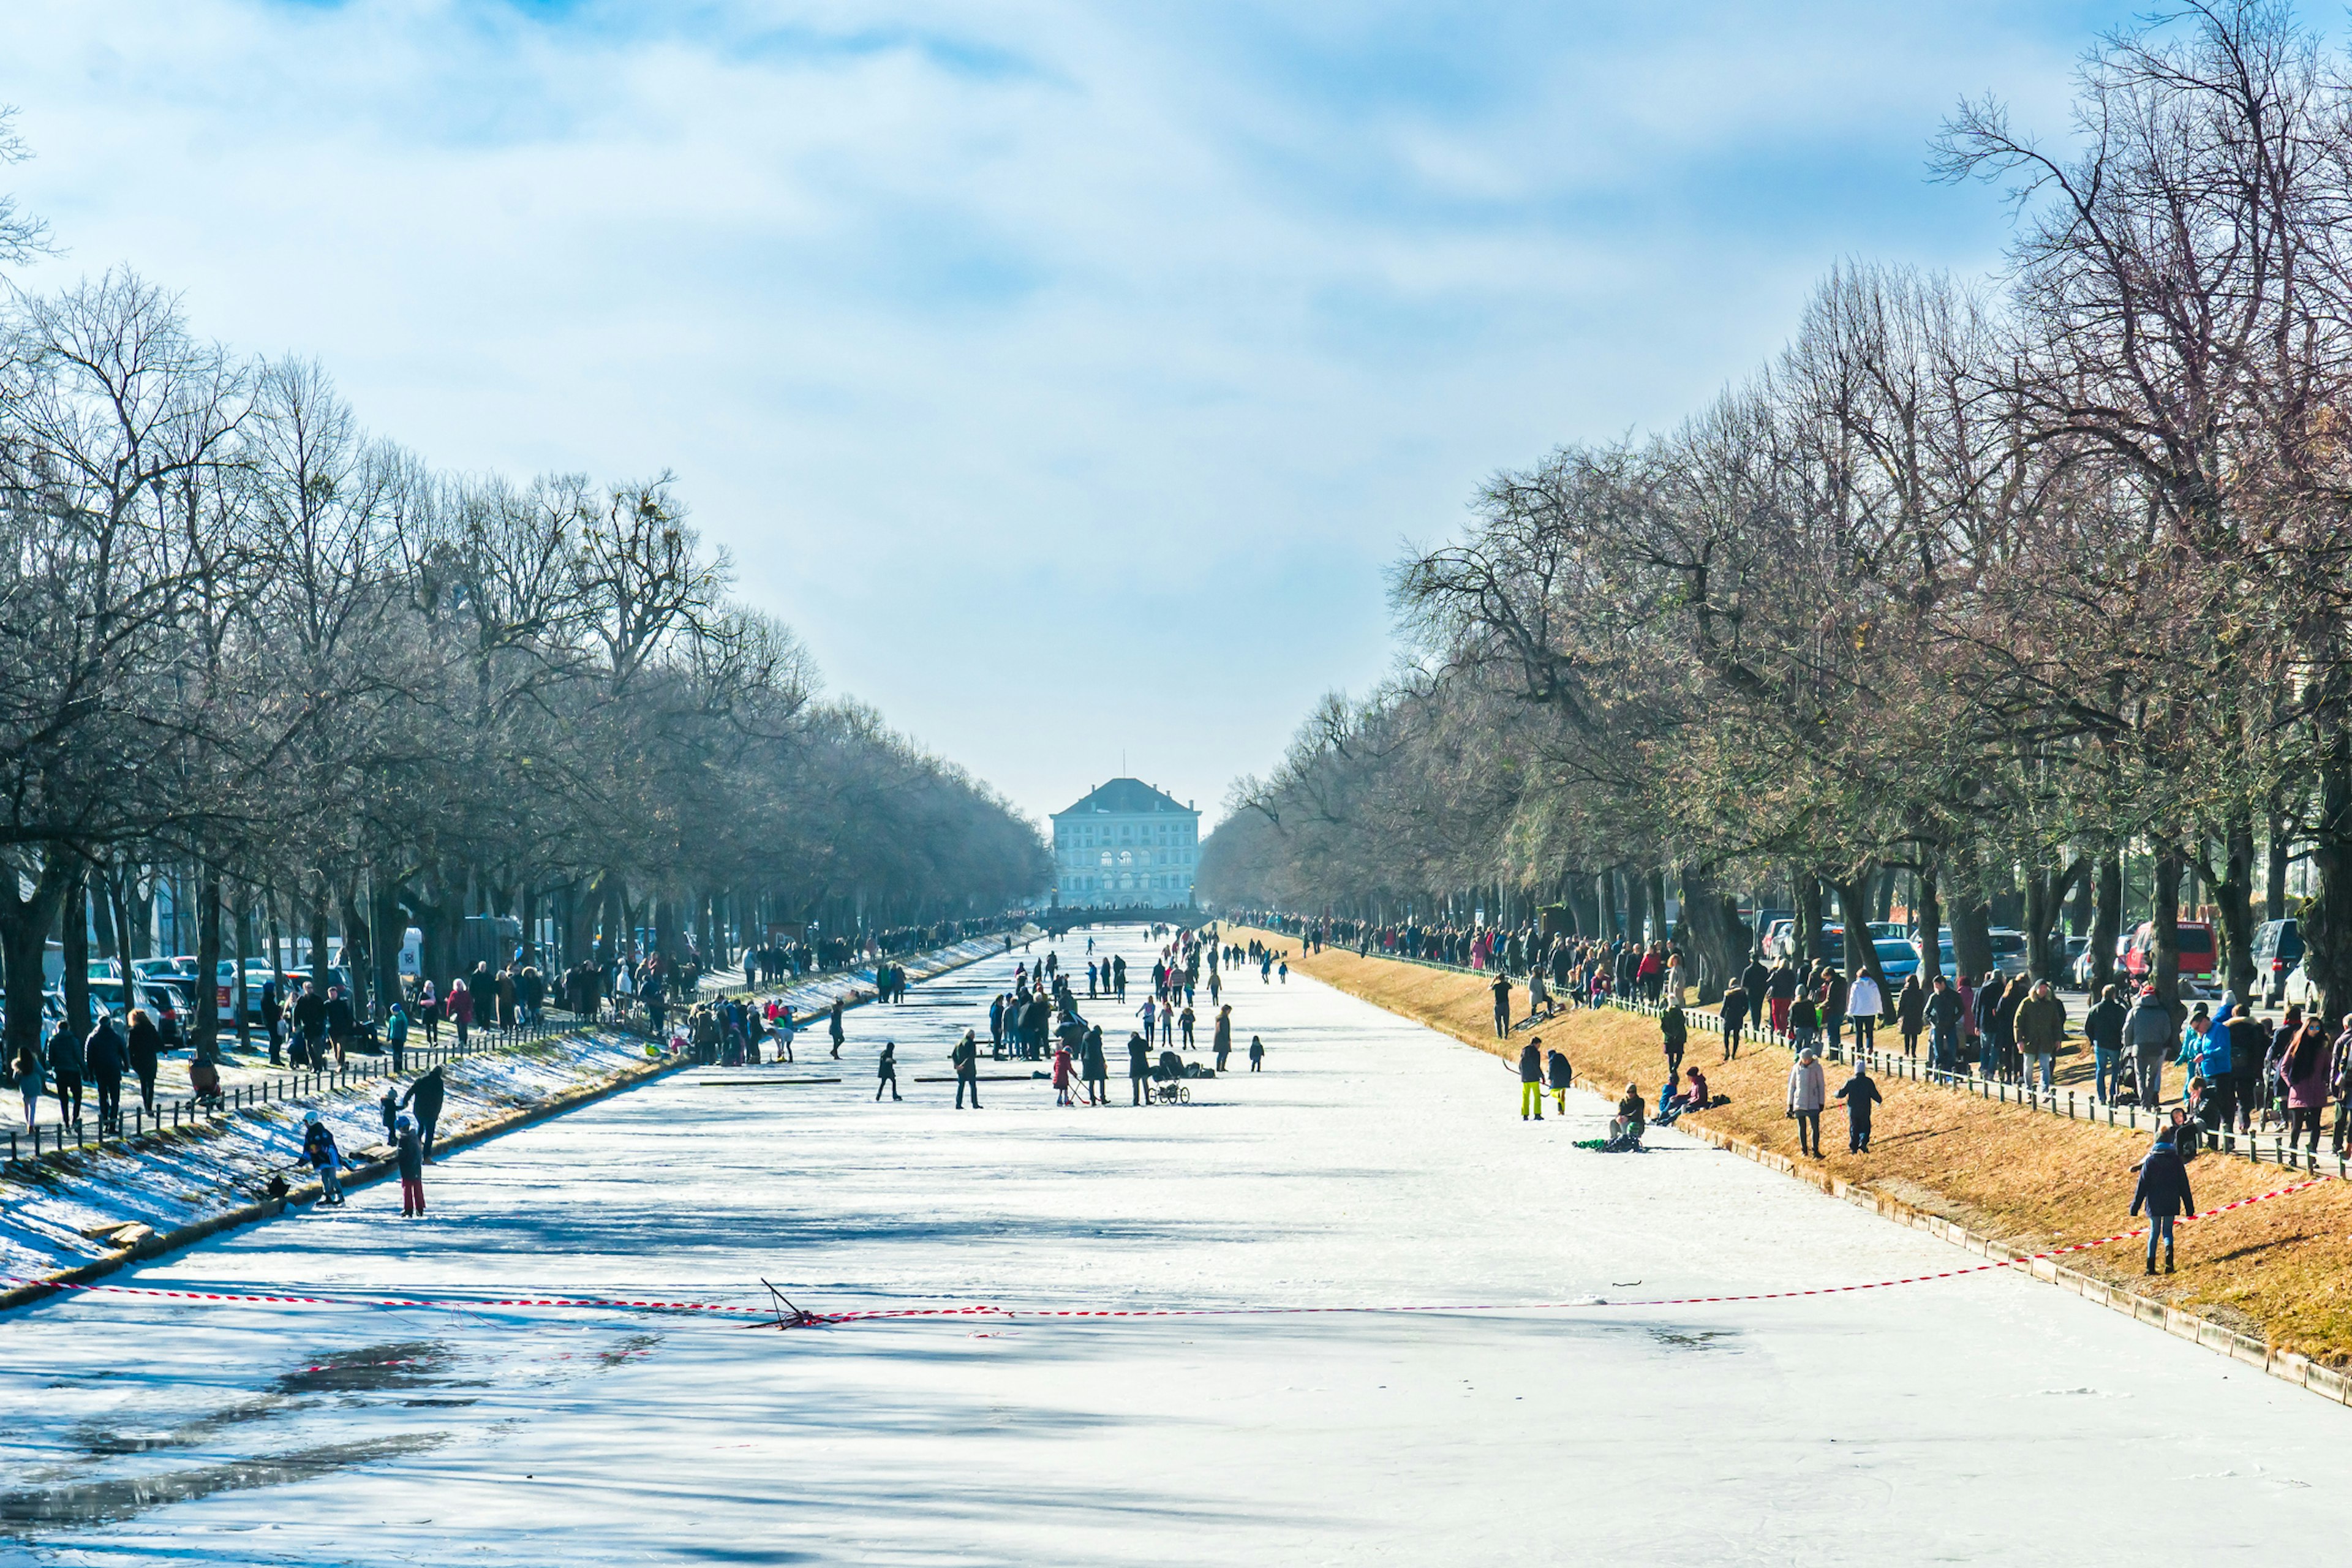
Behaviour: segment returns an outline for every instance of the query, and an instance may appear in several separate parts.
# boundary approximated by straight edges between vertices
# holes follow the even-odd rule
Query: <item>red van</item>
[[[2215,973],[2216,943],[2210,922],[2181,921],[2177,925],[2179,977],[2183,983],[2210,984]],[[2144,984],[2152,977],[2155,963],[2156,932],[2153,922],[2143,922],[2134,931],[2124,954],[2124,969],[2134,984]]]

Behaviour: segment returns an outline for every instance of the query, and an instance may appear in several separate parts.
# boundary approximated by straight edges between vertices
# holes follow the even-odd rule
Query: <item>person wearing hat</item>
[[[1821,1121],[1827,1097],[1825,1077],[1818,1050],[1808,1045],[1790,1071],[1788,1085],[1788,1115],[1798,1122],[1802,1154],[1816,1158],[1822,1157]]]
[[[423,1144],[418,1125],[413,1117],[402,1113],[395,1125],[396,1158],[401,1182],[404,1217],[422,1217],[425,1213],[425,1199],[422,1183]]]
[[[345,1200],[338,1176],[341,1158],[331,1131],[322,1121],[318,1110],[305,1111],[303,1152],[305,1159],[318,1173],[321,1188],[321,1203],[341,1207]]]
[[[1612,1152],[1637,1148],[1645,1125],[1645,1105],[1637,1082],[1629,1081],[1611,1122],[1606,1148]]]

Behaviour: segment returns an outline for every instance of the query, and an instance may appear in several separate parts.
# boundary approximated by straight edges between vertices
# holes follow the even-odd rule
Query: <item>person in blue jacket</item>
[[[2176,1217],[2194,1218],[2196,1211],[2185,1166],[2168,1132],[2160,1136],[2142,1163],[2130,1212],[2137,1218],[2144,1205],[2149,1217],[2145,1273],[2153,1275],[2159,1237],[2165,1250],[2165,1273],[2174,1273],[2174,1226]]]
[[[331,1131],[321,1120],[318,1110],[306,1111],[303,1150],[304,1158],[318,1173],[321,1187],[321,1204],[341,1207],[344,1202],[339,1176],[341,1157]]]

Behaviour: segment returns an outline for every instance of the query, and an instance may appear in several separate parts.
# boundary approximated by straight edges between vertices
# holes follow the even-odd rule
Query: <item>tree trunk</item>
[[[388,1016],[391,1004],[404,995],[399,959],[405,948],[406,921],[399,900],[397,879],[379,868],[371,868],[368,878],[375,991],[384,1016]]]
[[[1826,940],[1823,929],[1822,885],[1818,877],[1810,872],[1791,870],[1791,884],[1795,894],[1796,949],[1801,968],[1810,971],[1825,957]]]
[[[2157,994],[2177,1025],[2185,1015],[2179,1000],[2178,925],[2185,862],[2177,846],[2168,843],[2160,847],[2156,860],[2152,918],[2154,931],[2154,982]]]
[[[1884,998],[1891,999],[1895,992],[1889,986],[1864,915],[1868,908],[1869,889],[1877,875],[1875,866],[1868,866],[1849,879],[1832,881],[1843,917],[1843,968],[1849,979],[1866,973],[1878,986]]]
[[[2307,972],[2320,996],[2318,1017],[2336,1020],[2352,1008],[2352,717],[2342,701],[2327,704],[2319,721],[2323,742],[2318,773],[2318,814],[2311,837],[2310,854],[2316,885],[2302,923]]]
[[[1990,934],[1989,909],[1972,864],[1964,868],[1953,891],[1949,921],[1953,940],[1955,967],[1963,975],[1979,978],[1995,967]]]
[[[0,888],[0,959],[5,961],[5,973],[0,975],[6,995],[5,1048],[12,1061],[29,1047],[37,1047],[43,1039],[46,943],[65,894],[68,869],[66,856],[51,849],[28,897],[22,892],[23,878],[11,871]]]
[[[2078,858],[2072,865],[2060,867],[2043,865],[2032,868],[2025,884],[2025,924],[2029,953],[2029,971],[2033,977],[2059,984],[2063,980],[2063,948],[2058,938],[2059,917],[2074,886],[2085,870],[2087,860]]]
[[[317,896],[309,901],[306,911],[309,917],[309,953],[304,967],[319,995],[323,997],[327,994],[329,957],[328,894],[322,884]]]
[[[63,900],[60,939],[63,968],[62,984],[67,1025],[76,1037],[86,1037],[93,1026],[89,982],[89,922],[86,868],[77,865],[70,872]]]
[[[230,991],[230,1007],[236,1033],[237,1048],[241,1053],[250,1045],[247,973],[253,936],[253,899],[249,890],[240,896],[236,909],[235,922],[236,965]]]
[[[2291,860],[2292,847],[2285,816],[2274,812],[2269,816],[2266,826],[2265,894],[2262,915],[2264,921],[2287,918],[2286,892],[2288,868]]]
[[[1702,1005],[1719,1002],[1729,977],[1741,967],[1746,952],[1735,905],[1716,887],[1713,867],[1686,863],[1679,870],[1685,917],[1693,947],[1699,959],[1698,998]]]
[[[2252,884],[2255,847],[2252,821],[2240,814],[2230,822],[2224,833],[2224,858],[2220,876],[2208,874],[2217,908],[2221,965],[2228,987],[2250,1005],[2253,1002],[2255,972],[2252,952],[2253,921]]]
[[[192,1026],[192,1046],[196,1056],[210,1056],[215,1052],[219,1035],[219,1012],[216,1001],[217,973],[221,955],[222,890],[218,872],[208,867],[200,868],[196,884],[197,918],[196,935],[197,984],[194,989]]]
[[[2089,940],[2091,954],[2091,994],[2095,997],[2116,981],[2116,947],[2123,930],[2123,901],[2125,886],[2120,846],[2110,843],[2100,857],[2095,881],[2095,902]]]
[[[1920,974],[1923,987],[1930,985],[1942,972],[1940,952],[1943,920],[1937,868],[1925,853],[1914,874],[1917,906],[1913,918],[1921,953]]]
[[[1650,915],[1648,898],[1649,884],[1646,877],[1629,866],[1621,872],[1625,892],[1625,933],[1630,940],[1643,942]]]

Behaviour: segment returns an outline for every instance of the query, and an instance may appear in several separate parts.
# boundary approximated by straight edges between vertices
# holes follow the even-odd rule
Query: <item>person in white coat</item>
[[[1788,1113],[1799,1125],[1801,1154],[1821,1158],[1821,1120],[1827,1098],[1825,1076],[1818,1052],[1809,1047],[1801,1055],[1790,1075],[1788,1088]]]
[[[1881,986],[1866,969],[1857,973],[1850,986],[1847,1003],[1847,1020],[1853,1026],[1856,1048],[1874,1048],[1874,1026],[1885,1007]]]

